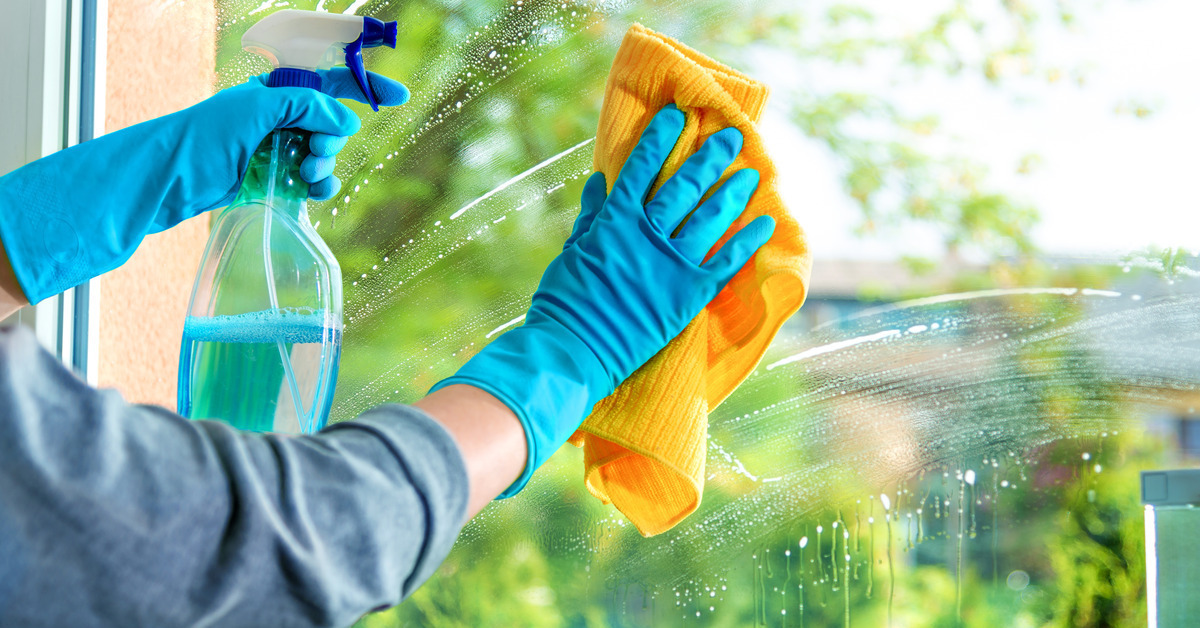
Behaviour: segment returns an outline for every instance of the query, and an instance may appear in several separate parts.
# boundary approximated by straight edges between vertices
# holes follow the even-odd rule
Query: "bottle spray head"
[[[243,49],[266,57],[275,68],[269,76],[267,84],[271,87],[294,86],[320,89],[320,76],[315,70],[344,65],[350,69],[361,91],[373,110],[378,111],[377,97],[369,83],[362,57],[362,49],[381,46],[396,47],[398,27],[396,21],[384,22],[375,18],[297,10],[282,10],[267,16],[246,31],[242,39]]]

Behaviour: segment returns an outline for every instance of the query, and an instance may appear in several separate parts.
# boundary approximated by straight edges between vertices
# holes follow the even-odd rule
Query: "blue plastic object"
[[[386,22],[370,17],[364,17],[363,40],[364,40],[363,47],[368,48],[382,46],[386,46],[394,49],[397,43],[398,25],[396,21],[390,21]]]
[[[397,22],[393,21],[386,23],[374,18],[367,17],[363,19],[363,31],[359,38],[345,47],[345,65],[351,70],[366,101],[377,112],[379,107],[376,95],[368,82],[362,56],[362,49],[383,46],[395,48],[398,29]]]
[[[322,82],[320,74],[314,71],[296,68],[281,67],[273,70],[269,75],[265,83],[267,87],[299,87],[320,90]]]
[[[671,105],[653,118],[607,196],[603,174],[593,174],[584,187],[581,212],[561,254],[550,264],[542,278],[523,325],[502,334],[469,360],[455,375],[435,385],[433,391],[452,384],[467,384],[483,389],[507,405],[518,417],[526,432],[528,459],[523,473],[500,497],[512,496],[522,489],[534,472],[575,431],[595,405],[678,335],[770,237],[775,222],[767,215],[752,221],[703,263],[706,254],[744,210],[758,183],[758,172],[748,169],[735,173],[697,209],[696,205],[733,161],[743,145],[740,132],[729,128],[712,135],[648,203],[644,200],[684,127],[684,114]]]

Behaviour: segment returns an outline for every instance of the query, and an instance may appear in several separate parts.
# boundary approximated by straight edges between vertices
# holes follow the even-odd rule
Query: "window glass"
[[[809,299],[743,386],[712,414],[703,505],[675,529],[648,539],[584,490],[581,453],[564,447],[519,497],[495,503],[469,524],[440,572],[403,605],[362,619],[361,626],[440,625],[500,626],[1145,625],[1146,602],[1140,469],[1195,466],[1200,431],[1195,422],[1200,367],[1199,264],[1186,244],[1200,217],[1184,202],[1199,159],[1176,146],[1196,131],[1197,91],[1177,84],[1198,54],[1188,29],[1198,10],[1185,3],[966,2],[888,3],[672,1],[452,0],[273,2],[218,0],[218,73],[224,86],[269,68],[239,48],[244,29],[281,6],[357,13],[401,22],[398,50],[367,52],[367,67],[405,81],[414,96],[405,107],[373,113],[359,106],[365,125],[338,160],[343,193],[309,211],[340,261],[346,285],[346,331],[333,419],[343,421],[380,402],[413,402],[524,312],[542,271],[562,246],[579,207],[609,64],[628,25],[641,22],[770,84],[774,93],[761,127],[782,173],[784,198],[808,234],[816,259]]]

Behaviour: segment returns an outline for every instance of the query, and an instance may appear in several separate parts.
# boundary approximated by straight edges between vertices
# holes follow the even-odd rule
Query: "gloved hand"
[[[648,203],[644,200],[684,127],[684,115],[672,104],[654,117],[625,164],[607,199],[605,178],[598,172],[587,181],[582,196],[582,209],[563,251],[546,269],[522,326],[510,330],[492,341],[451,377],[435,385],[434,390],[452,384],[468,384],[487,391],[513,410],[525,429],[529,455],[522,475],[500,497],[516,495],[539,466],[575,431],[597,403],[677,336],[769,238],[775,226],[770,216],[759,217],[737,233],[704,264],[705,255],[743,211],[758,185],[758,173],[748,168],[735,173],[685,221],[676,238],[671,236],[741,150],[742,136],[735,128],[726,129],[712,135]]]
[[[362,124],[356,115],[336,98],[364,100],[348,68],[322,71],[322,92],[304,88],[267,88],[264,75],[224,90],[190,108],[92,140],[42,158],[0,178],[0,235],[14,271],[29,302],[35,303],[118,266],[127,260],[146,234],[162,231],[198,214],[226,205],[235,198],[252,153],[270,132],[278,128],[298,128],[313,132],[310,147],[312,154],[303,161],[300,175],[311,184],[310,197],[321,200],[334,196],[341,184],[333,175],[334,157]],[[402,105],[409,97],[405,86],[375,73],[369,76],[380,105]]]

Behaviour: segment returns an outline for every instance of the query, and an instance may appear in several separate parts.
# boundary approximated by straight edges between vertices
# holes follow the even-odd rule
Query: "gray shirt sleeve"
[[[215,422],[187,420],[162,408],[127,404],[117,392],[90,389],[41,348],[28,330],[0,331],[0,626],[241,627],[347,626],[368,611],[397,604],[432,574],[455,540],[464,518],[468,491],[464,463],[450,435],[429,416],[411,406],[385,405],[312,436],[295,437],[241,432]]]

